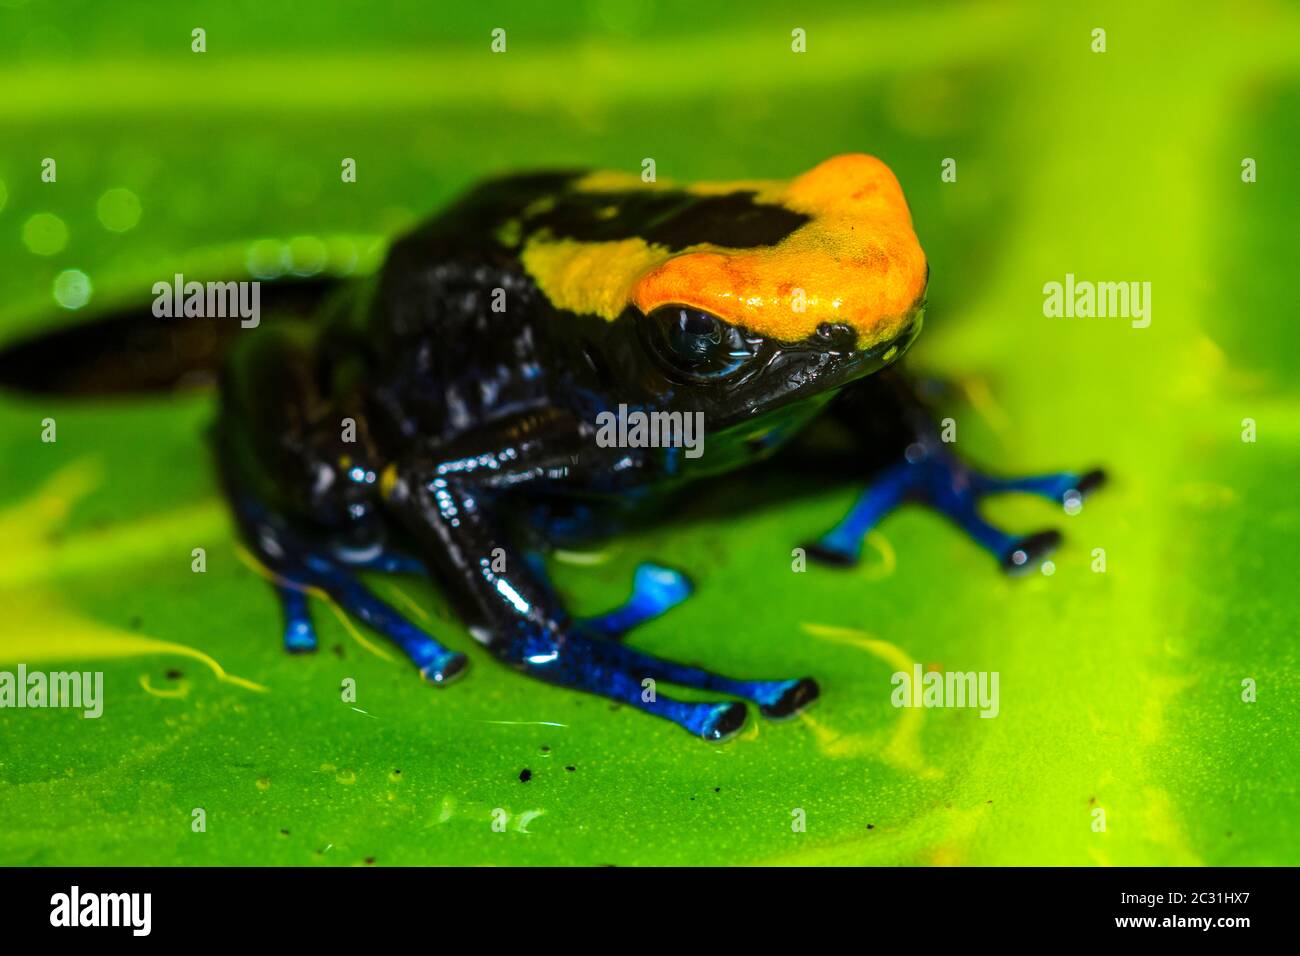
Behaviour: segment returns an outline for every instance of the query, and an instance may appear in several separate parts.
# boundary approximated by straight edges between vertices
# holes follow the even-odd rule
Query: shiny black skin
[[[394,245],[378,279],[343,291],[312,321],[268,325],[239,342],[223,371],[220,447],[227,479],[280,512],[361,544],[388,523],[376,485],[347,481],[346,472],[357,465],[376,475],[390,464],[416,459],[429,464],[518,448],[518,467],[483,479],[488,488],[504,486],[530,502],[577,498],[623,508],[698,477],[722,473],[767,456],[792,437],[847,385],[882,367],[881,356],[896,344],[901,355],[920,328],[920,313],[899,340],[857,352],[848,328],[824,328],[804,342],[784,343],[754,337],[757,355],[738,373],[715,382],[692,382],[655,357],[648,320],[631,306],[616,321],[555,310],[508,248],[494,236],[500,224],[571,177],[557,174],[514,178],[488,184]],[[695,460],[660,449],[603,449],[595,444],[596,415],[621,404],[638,409],[704,413],[705,453]],[[345,418],[356,422],[356,444],[339,440]],[[494,312],[490,306],[494,289],[505,290],[506,311]],[[902,432],[879,451],[897,454]],[[884,437],[878,424],[863,434]]]
[[[904,334],[867,352],[856,350],[851,329],[825,326],[804,342],[782,343],[741,332],[753,355],[733,375],[707,381],[667,360],[655,343],[664,319],[629,308],[614,321],[556,310],[520,265],[517,250],[499,239],[501,225],[572,177],[558,174],[491,182],[395,244],[378,278],[344,289],[311,319],[267,324],[239,341],[222,372],[217,447],[224,481],[249,544],[272,571],[291,579],[304,568],[297,550],[342,553],[394,548],[412,550],[448,591],[471,630],[505,661],[545,680],[636,701],[628,692],[608,690],[609,678],[655,671],[653,661],[615,657],[575,635],[570,617],[524,555],[540,533],[545,542],[570,541],[608,528],[607,518],[650,508],[684,484],[768,457],[839,395],[871,388],[860,400],[871,413],[853,425],[872,459],[897,458],[912,434],[910,389],[900,377],[868,376],[908,346],[920,327],[920,304]],[[742,242],[728,224],[739,217],[748,235],[766,241],[797,225],[798,216],[733,197],[655,209],[659,240],[672,244],[682,231]],[[602,448],[596,441],[597,414],[619,407],[704,414],[704,456],[689,460],[677,449]],[[736,731],[744,711],[720,705],[706,715],[666,716],[713,740]],[[763,706],[767,716],[787,716],[816,697],[816,684],[805,679]],[[554,232],[592,238],[635,227],[633,222],[594,224],[578,219],[549,225]],[[496,289],[505,290],[506,311],[492,311]],[[493,554],[507,555],[506,571],[488,567]],[[285,545],[281,527],[309,545]],[[355,442],[341,438],[347,421],[355,424]]]
[[[736,701],[683,701],[643,695],[646,679],[752,701],[767,718],[788,718],[818,697],[813,679],[739,680],[652,656],[621,641],[627,631],[682,599],[682,591],[637,587],[628,614],[583,621],[570,617],[531,553],[539,546],[565,544],[613,531],[637,515],[673,516],[685,489],[770,456],[819,416],[836,418],[851,440],[814,461],[800,445],[798,487],[816,488],[825,476],[856,478],[866,486],[846,518],[807,547],[808,558],[844,567],[857,561],[865,532],[900,503],[919,502],[941,511],[1013,573],[1030,568],[1060,540],[1054,530],[1019,537],[986,523],[977,506],[986,494],[1030,492],[1073,508],[1105,480],[1101,470],[1002,479],[971,468],[943,442],[911,381],[890,361],[905,351],[920,328],[921,301],[896,340],[859,352],[847,327],[821,327],[804,342],[777,342],[669,307],[645,316],[630,307],[614,320],[556,310],[519,263],[523,231],[504,228],[522,218],[553,236],[583,242],[639,237],[674,250],[705,242],[734,249],[776,243],[805,220],[799,213],[758,202],[752,193],[701,196],[661,189],[623,194],[590,198],[566,188],[576,174],[543,174],[490,182],[394,245],[379,277],[349,284],[277,283],[267,290],[272,314],[251,333],[234,323],[145,321],[133,311],[0,350],[0,387],[90,396],[147,392],[201,379],[223,355],[215,446],[221,477],[244,541],[274,580],[286,616],[285,647],[298,652],[317,646],[305,594],[320,591],[401,646],[426,679],[441,687],[462,673],[466,659],[369,592],[357,571],[430,574],[441,583],[473,634],[503,661],[532,677],[613,699],[670,720],[707,740],[723,740],[743,726],[746,709]],[[620,407],[704,415],[704,454],[692,460],[680,449],[603,447],[597,440],[597,416]],[[717,507],[752,507],[764,482],[745,482],[745,493],[710,497]],[[709,375],[719,367],[713,342],[725,342],[725,375]]]

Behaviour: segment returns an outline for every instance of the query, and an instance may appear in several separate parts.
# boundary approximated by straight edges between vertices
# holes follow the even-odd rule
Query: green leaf
[[[409,579],[372,582],[473,661],[466,679],[439,692],[379,638],[313,602],[323,649],[308,657],[283,654],[275,596],[241,554],[214,481],[205,431],[214,411],[210,395],[86,403],[32,395],[0,397],[0,667],[104,672],[103,716],[51,709],[0,712],[0,864],[37,864],[1296,864],[1299,860],[1295,577],[1299,414],[1294,303],[1283,261],[1300,207],[1289,157],[1300,141],[1295,11],[1187,16],[1177,7],[1108,10],[1109,53],[1090,53],[1091,19],[1026,4],[920,12],[846,4],[807,18],[808,54],[789,53],[790,17],[772,3],[731,24],[683,2],[622,19],[611,6],[441,13],[435,25],[411,2],[386,19],[327,4],[309,23],[270,9],[247,21],[215,4],[191,17],[209,29],[209,53],[189,53],[190,24],[132,3],[88,7],[53,29],[28,8],[1,10],[0,120],[25,147],[0,158],[0,342],[137,300],[173,272],[242,274],[248,255],[303,237],[333,238],[338,268],[367,269],[389,238],[480,176],[505,169],[578,164],[633,169],[651,155],[665,178],[789,176],[836,152],[867,150],[887,160],[905,187],[933,269],[928,329],[913,353],[917,365],[958,385],[940,410],[957,421],[960,452],[1004,473],[1105,465],[1115,480],[1074,517],[1033,499],[990,502],[989,519],[1023,531],[1056,524],[1067,533],[1051,573],[1011,579],[946,521],[921,509],[900,510],[871,535],[861,569],[791,571],[791,548],[840,518],[857,489],[758,473],[732,476],[693,500],[682,519],[552,563],[572,609],[591,613],[621,601],[642,559],[678,566],[697,581],[695,597],[634,635],[637,646],[744,677],[816,675],[824,698],[800,720],[751,723],[736,741],[713,747],[632,709],[532,682],[483,654],[428,583]],[[913,666],[1000,673],[1000,713],[892,707],[890,675]],[[1084,280],[1152,282],[1152,323],[1044,317],[1041,288],[1069,272]],[[139,223],[118,234],[101,224],[100,198],[123,188],[140,200]],[[23,239],[25,223],[50,212],[67,228],[60,251],[38,256]],[[51,289],[65,269],[83,270],[94,287],[89,307],[58,310]],[[489,53],[489,30],[506,25],[508,53]],[[42,156],[58,158],[58,183],[39,181]],[[358,183],[338,181],[343,156],[358,159]],[[1258,183],[1240,181],[1242,157],[1258,159]],[[957,158],[957,183],[939,181],[942,158]],[[44,418],[57,421],[57,443],[40,441]],[[1243,418],[1257,422],[1257,442],[1241,441]],[[192,549],[205,548],[206,572],[191,571]],[[355,705],[338,692],[344,678],[356,680]]]

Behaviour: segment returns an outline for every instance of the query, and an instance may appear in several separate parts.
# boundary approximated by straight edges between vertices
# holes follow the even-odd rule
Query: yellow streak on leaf
[[[184,682],[179,686],[173,689],[166,689],[153,687],[148,674],[140,674],[139,679],[140,686],[148,693],[153,696],[165,699],[182,699],[188,696],[190,688],[189,682]]]
[[[879,756],[891,765],[929,779],[942,777],[944,771],[926,764],[921,751],[920,732],[925,715],[921,708],[902,708],[898,723]],[[898,646],[856,629],[804,622],[802,629],[816,638],[861,649],[884,661],[898,671],[910,671],[914,661]],[[875,752],[876,744],[868,734],[840,735],[819,724],[805,713],[800,716],[812,729],[820,748],[830,756],[842,757]]]
[[[229,673],[212,657],[194,648],[133,633],[79,615],[63,608],[58,594],[32,585],[68,574],[76,574],[171,550],[176,540],[193,541],[196,528],[219,526],[221,510],[214,502],[100,532],[81,533],[69,542],[51,543],[50,537],[65,521],[74,505],[101,485],[103,468],[96,459],[82,458],[52,474],[31,496],[0,511],[0,539],[8,544],[0,557],[0,601],[6,608],[6,627],[0,635],[0,661],[18,663],[76,660],[87,661],[139,656],[178,655],[200,661],[221,681],[262,693],[267,687]]]
[[[258,692],[267,692],[268,687],[229,673],[213,658],[200,650],[180,644],[146,637],[67,612],[59,607],[57,597],[43,592],[25,592],[22,596],[0,593],[8,605],[8,625],[0,644],[0,662],[24,663],[71,660],[102,660],[139,656],[172,655],[187,657],[201,662],[221,681]]]

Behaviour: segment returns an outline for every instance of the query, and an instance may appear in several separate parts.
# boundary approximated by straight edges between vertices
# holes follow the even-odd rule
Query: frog
[[[789,720],[821,695],[816,677],[738,678],[653,655],[628,641],[630,632],[688,599],[694,587],[684,572],[648,561],[636,570],[630,599],[604,615],[571,615],[547,574],[541,549],[613,535],[636,513],[660,513],[704,487],[776,454],[815,420],[833,415],[851,431],[862,463],[862,490],[842,521],[807,543],[803,552],[816,563],[839,569],[859,563],[866,534],[904,502],[920,502],[948,516],[1011,573],[1032,567],[1061,542],[1056,530],[1019,535],[987,523],[977,509],[984,496],[1024,491],[1072,508],[1105,481],[1101,469],[999,478],[958,458],[900,360],[921,331],[930,271],[898,179],[880,158],[854,152],[831,158],[790,179],[681,183],[610,172],[566,171],[511,174],[488,180],[394,243],[377,275],[334,296],[317,314],[241,337],[222,370],[215,442],[222,481],[243,539],[272,580],[283,610],[285,648],[301,654],[319,646],[306,597],[317,590],[401,648],[424,680],[441,689],[465,676],[468,658],[366,586],[365,573],[429,576],[446,594],[472,637],[500,661],[531,679],[601,696],[671,722],[705,741],[724,742],[743,730],[751,703],[766,720]],[[698,420],[703,441],[693,454],[680,443],[601,442],[598,422],[615,410]],[[699,691],[689,701],[658,691],[660,683]]]
[[[912,502],[940,511],[1013,575],[1035,567],[1062,542],[1057,530],[1018,534],[989,523],[978,510],[986,496],[1028,492],[1072,511],[1107,478],[1100,468],[1007,477],[969,465],[946,439],[919,381],[900,362],[922,329],[930,272],[901,185],[884,161],[862,152],[833,156],[788,179],[680,182],[628,173],[570,170],[507,174],[486,180],[392,243],[376,273],[335,284],[281,318],[233,335],[220,361],[212,442],[217,475],[241,541],[278,596],[286,651],[306,655],[320,646],[308,598],[319,594],[399,647],[421,679],[442,690],[467,676],[468,655],[369,587],[373,575],[414,575],[436,584],[473,640],[522,676],[601,697],[670,722],[702,740],[721,744],[745,728],[751,703],[765,720],[793,719],[820,698],[817,677],[736,677],[651,654],[629,636],[693,596],[695,585],[684,571],[650,561],[635,568],[630,597],[602,615],[573,615],[547,573],[546,550],[614,537],[638,520],[671,518],[744,470],[778,458],[815,423],[831,421],[850,438],[843,465],[861,488],[842,520],[794,549],[830,573],[859,564],[866,536],[899,507]],[[634,429],[611,431],[603,425],[612,415],[661,417],[663,441],[633,441]],[[40,365],[35,353],[9,352],[3,363],[18,380]],[[69,342],[45,349],[64,370],[76,364]],[[105,328],[100,342],[121,340],[121,327]],[[660,691],[660,684],[688,689],[685,699]],[[98,362],[102,351],[93,342],[80,350]]]

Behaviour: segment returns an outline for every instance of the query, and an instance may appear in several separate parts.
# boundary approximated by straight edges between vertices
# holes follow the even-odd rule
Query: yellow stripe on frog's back
[[[886,164],[862,153],[836,157],[789,181],[758,180],[678,185],[667,182],[645,183],[635,174],[596,172],[577,181],[572,188],[580,193],[623,193],[639,189],[675,191],[704,196],[751,192],[756,203],[782,206],[809,218],[774,245],[732,249],[704,243],[674,250],[636,238],[591,243],[542,234],[532,236],[521,251],[524,266],[555,307],[613,320],[631,304],[646,313],[663,305],[678,304],[700,308],[759,334],[788,342],[806,338],[823,322],[844,323],[857,330],[859,347],[865,348],[896,336],[924,293],[927,268],[901,189]]]

